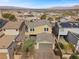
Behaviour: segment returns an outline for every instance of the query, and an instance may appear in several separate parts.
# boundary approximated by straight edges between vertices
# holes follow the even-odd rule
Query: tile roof
[[[4,36],[0,38],[0,47],[1,49],[5,49],[9,47],[13,41],[14,39],[15,41],[16,36],[12,35],[4,35]]]
[[[45,25],[51,26],[50,22],[47,20],[36,20],[38,21],[28,22],[26,20],[25,24],[29,27],[31,28],[40,26]]]
[[[10,21],[8,22],[4,25],[2,29],[19,29],[19,28],[21,25],[23,21],[18,21],[14,22]]]

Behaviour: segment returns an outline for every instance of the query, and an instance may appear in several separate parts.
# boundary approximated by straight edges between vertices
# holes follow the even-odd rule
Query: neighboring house
[[[58,34],[58,38],[59,40],[59,36],[66,36],[68,33],[68,31],[75,32],[73,33],[78,33],[79,35],[79,23],[77,22],[57,22],[55,25],[55,32],[57,36]]]
[[[10,21],[6,23],[2,28],[2,30],[5,34],[6,35],[18,35],[20,31],[20,27],[22,23],[23,22],[16,22],[18,21],[14,22]]]
[[[34,16],[35,15],[28,13],[26,13],[23,15],[25,20],[28,21],[33,21],[39,19],[38,17]]]
[[[61,17],[59,21],[62,22],[68,22],[72,20],[68,18],[70,17]]]
[[[14,22],[8,21],[2,28],[1,26],[0,37],[0,59],[14,59],[14,49],[15,49],[17,44],[25,39],[25,25],[24,27],[25,23],[23,21],[19,21],[18,23],[18,21]]]
[[[0,37],[0,59],[14,59],[14,50],[16,46],[15,40],[16,38],[16,36],[12,35],[4,35]]]
[[[76,49],[79,53],[79,34],[74,33],[72,32],[68,32],[67,38],[67,42],[68,41],[73,44],[76,48]]]
[[[42,33],[52,33],[52,27],[49,21],[47,20],[37,20],[39,21],[28,22],[26,21],[25,23],[27,28],[27,32],[26,30],[25,35],[36,35]]]
[[[23,21],[19,21],[13,22],[10,21],[6,23],[2,28],[3,33],[6,35],[17,35],[18,36],[16,41],[18,41],[22,39],[24,39],[25,29],[25,25],[24,27],[25,23]]]

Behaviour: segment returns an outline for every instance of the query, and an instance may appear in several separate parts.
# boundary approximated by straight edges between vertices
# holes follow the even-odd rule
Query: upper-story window
[[[48,28],[44,28],[44,31],[48,31]]]
[[[30,31],[35,31],[35,29],[33,28],[31,28]]]

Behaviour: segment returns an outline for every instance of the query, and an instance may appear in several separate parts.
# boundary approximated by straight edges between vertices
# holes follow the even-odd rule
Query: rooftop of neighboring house
[[[51,26],[50,21],[46,20],[37,20],[35,21],[27,21],[25,22],[26,26],[32,28],[45,25]]]
[[[8,22],[5,20],[0,19],[0,28],[1,28]]]
[[[58,26],[61,28],[79,28],[79,22],[58,22]]]
[[[1,37],[0,38],[0,49],[6,49],[7,48],[11,45],[13,41],[16,37],[17,36],[11,35],[5,35]]]
[[[79,39],[79,34],[71,32],[75,37]]]
[[[77,44],[77,43],[79,39],[79,34],[72,32],[68,31],[70,32],[67,33],[73,35],[71,36],[75,38],[73,41],[72,38],[70,38],[71,40],[72,45],[73,44]]]
[[[62,22],[67,22],[73,20],[69,17],[61,17],[59,21]]]
[[[42,41],[43,43],[43,41],[52,42],[54,43],[54,38],[53,40],[52,34],[48,33],[41,33],[37,35],[37,40],[38,42]]]
[[[4,29],[19,29],[23,21],[19,21],[11,22],[13,21],[9,21],[1,28]]]

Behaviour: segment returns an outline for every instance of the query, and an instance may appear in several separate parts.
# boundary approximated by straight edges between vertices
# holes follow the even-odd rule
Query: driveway
[[[36,51],[36,52],[34,56],[34,59],[59,59],[59,57],[57,55],[56,57],[52,49],[52,45],[48,44],[40,44],[39,49],[34,51]]]

